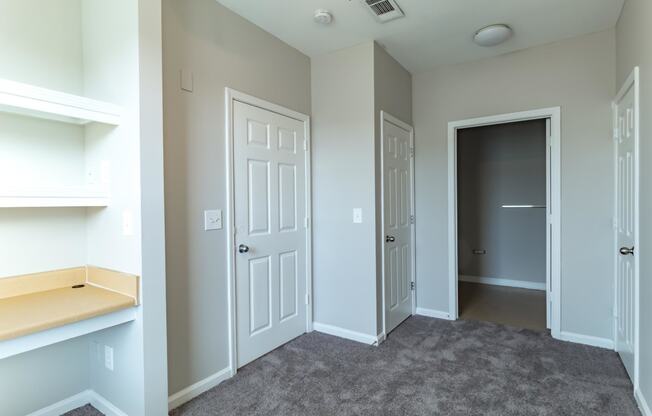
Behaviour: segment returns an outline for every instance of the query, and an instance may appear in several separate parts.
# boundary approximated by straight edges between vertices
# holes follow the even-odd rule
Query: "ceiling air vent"
[[[398,5],[395,0],[362,0],[367,7],[380,22],[385,22],[399,18],[404,16],[404,14]]]

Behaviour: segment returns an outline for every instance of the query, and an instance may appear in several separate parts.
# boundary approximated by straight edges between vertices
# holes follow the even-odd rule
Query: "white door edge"
[[[551,333],[554,338],[560,339],[561,335],[561,181],[561,107],[555,107],[548,108],[448,122],[448,229],[449,265],[448,269],[449,295],[449,313],[452,320],[459,319],[458,290],[457,180],[457,130],[467,128],[493,125],[540,119],[550,119],[550,130],[549,134],[550,146],[548,150],[548,176],[549,186],[548,197],[550,233],[550,240],[547,245],[549,261],[547,269],[547,286],[550,290],[550,302],[546,307],[552,309],[550,315],[551,320],[550,325]]]
[[[634,131],[635,152],[634,165],[634,183],[635,191],[634,220],[634,245],[637,250],[640,246],[640,211],[639,207],[640,191],[640,70],[637,65],[632,71],[618,92],[612,103],[612,120],[614,131],[617,125],[617,103],[634,87],[635,100],[634,109],[636,123]],[[632,382],[635,390],[639,389],[640,365],[640,341],[639,337],[640,327],[640,263],[637,252],[634,269],[635,293],[634,302],[634,378]],[[614,349],[618,350],[617,321],[615,314],[617,307],[617,292],[618,288],[617,275],[617,259],[614,263],[614,323],[613,321]],[[614,139],[614,189],[617,189],[617,175],[618,145]],[[614,258],[618,258],[618,231],[614,226]],[[614,222],[617,215],[618,194],[614,194]]]
[[[384,184],[384,122],[386,121],[410,133],[410,145],[411,149],[415,149],[414,144],[414,128],[410,125],[393,116],[385,111],[381,110],[379,115],[380,119],[380,165],[380,178],[381,182],[380,186],[381,192],[380,196],[381,206],[381,234],[377,237],[383,239],[385,235],[385,226],[384,203],[385,199]],[[418,289],[416,282],[416,238],[415,227],[416,220],[411,223],[411,250],[412,266],[411,281],[414,285],[414,290],[412,290],[412,315],[416,315],[416,293]],[[385,268],[385,249],[381,250],[382,277],[381,281],[382,289],[382,317],[383,321],[382,334],[387,335],[387,318],[385,292],[386,277]],[[411,178],[410,182],[411,192],[411,216],[415,219],[415,154],[410,161],[410,172]]]
[[[234,143],[233,130],[234,102],[240,102],[267,110],[303,122],[305,131],[306,145],[305,171],[306,195],[306,292],[309,300],[306,304],[306,332],[312,332],[313,311],[312,270],[312,235],[311,184],[311,152],[310,117],[277,104],[225,87],[225,134],[227,175],[226,176],[227,202],[226,213],[227,253],[228,301],[228,311],[229,361],[233,376],[237,373],[238,366],[237,353],[237,326],[235,268],[235,206],[234,183]]]

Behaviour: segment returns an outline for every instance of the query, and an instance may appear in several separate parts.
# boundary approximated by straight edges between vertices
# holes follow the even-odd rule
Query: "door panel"
[[[635,233],[637,224],[636,211],[637,191],[636,174],[636,144],[635,137],[636,133],[635,104],[635,90],[633,86],[626,95],[615,106],[616,126],[616,146],[617,150],[616,169],[616,221],[616,237],[618,251],[616,257],[616,348],[630,376],[634,379],[635,357],[635,342],[636,274],[637,251]],[[632,254],[620,251],[633,248]]]
[[[306,186],[305,179],[306,153],[304,149],[305,134],[303,122],[263,109],[235,101],[234,106],[234,169],[236,268],[236,311],[238,368],[304,333],[306,328],[306,241],[307,231],[304,221],[306,214]]]
[[[384,255],[386,333],[388,333],[403,321],[412,315],[413,292],[411,287],[413,266],[412,261],[412,226],[411,222],[412,206],[411,133],[388,121],[383,121],[383,203]]]

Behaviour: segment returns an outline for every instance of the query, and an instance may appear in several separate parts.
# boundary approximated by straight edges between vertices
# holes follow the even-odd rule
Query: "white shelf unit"
[[[16,190],[4,190],[0,189],[0,208],[36,208],[59,207],[105,207],[109,205],[109,193],[104,190],[86,187],[62,187],[60,188],[24,189]]]
[[[10,113],[80,125],[96,122],[111,125],[119,125],[121,120],[122,108],[116,105],[84,97],[4,79],[0,79],[0,112]]]

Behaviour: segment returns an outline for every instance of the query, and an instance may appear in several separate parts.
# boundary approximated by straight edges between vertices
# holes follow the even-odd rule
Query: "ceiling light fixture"
[[[316,9],[314,16],[314,20],[315,22],[320,24],[327,25],[331,23],[333,19],[333,17],[331,13],[327,10],[323,9],[318,9],[317,11]]]
[[[498,45],[508,40],[513,34],[513,30],[507,24],[494,24],[481,29],[476,32],[473,39],[476,44],[485,47],[489,47]]]

